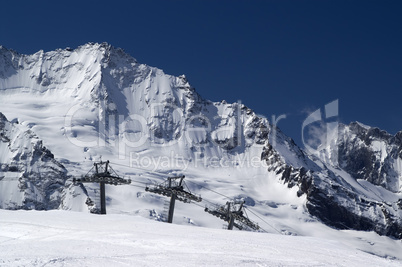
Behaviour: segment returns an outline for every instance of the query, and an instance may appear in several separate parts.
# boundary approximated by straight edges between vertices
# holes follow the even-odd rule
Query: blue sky
[[[226,100],[231,103],[240,100],[258,113],[269,118],[285,114],[287,118],[278,122],[279,127],[300,144],[301,126],[308,113],[334,100],[339,99],[339,119],[343,122],[359,121],[372,126],[376,126],[393,134],[402,129],[401,103],[402,96],[402,1],[325,1],[280,0],[274,1],[196,1],[114,1],[2,1],[0,21],[0,44],[26,54],[33,53],[41,49],[48,51],[58,48],[75,47],[90,42],[107,42],[126,51],[140,62],[163,69],[166,73],[174,75],[186,74],[190,82],[203,97],[215,101]]]

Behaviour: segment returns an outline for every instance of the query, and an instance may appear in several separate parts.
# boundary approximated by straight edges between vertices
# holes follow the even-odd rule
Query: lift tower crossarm
[[[100,162],[94,164],[93,168],[91,169],[89,173],[95,168],[95,172],[91,175],[86,175],[78,179],[74,178],[73,181],[74,184],[85,183],[99,183],[100,185],[101,211],[101,214],[106,214],[106,207],[105,186],[106,184],[115,185],[122,185],[131,183],[131,179],[125,179],[118,176],[110,166],[108,161],[104,162],[100,161]],[[111,175],[113,171],[114,175]]]
[[[259,230],[260,228],[257,224],[248,219],[244,214],[243,210],[244,206],[244,200],[235,200],[237,201],[230,202],[228,201],[225,206],[219,206],[215,209],[205,208],[205,212],[207,212],[223,220],[224,221],[228,222],[228,230],[232,230],[234,226],[240,230],[241,230],[246,226],[254,230]],[[236,209],[235,205],[239,205],[237,209]]]
[[[201,197],[193,194],[185,190],[184,191],[183,181],[186,176],[182,175],[181,176],[169,177],[167,179],[164,183],[150,187],[148,186],[144,189],[148,192],[163,195],[171,198],[170,201],[168,216],[168,223],[172,223],[173,219],[174,210],[175,204],[176,199],[185,203],[189,203],[192,201],[199,202],[203,201]]]

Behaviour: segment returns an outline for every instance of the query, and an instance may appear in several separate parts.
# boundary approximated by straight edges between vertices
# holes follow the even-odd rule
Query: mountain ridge
[[[298,205],[297,213],[306,208],[308,212],[328,225],[342,229],[370,230],[385,235],[401,238],[402,207],[398,204],[401,198],[402,172],[400,132],[393,137],[373,128],[367,129],[358,123],[352,123],[348,126],[340,124],[339,133],[328,145],[313,155],[307,153],[266,119],[256,115],[251,109],[240,103],[212,102],[201,97],[189,83],[184,75],[177,77],[165,74],[162,70],[142,64],[120,49],[107,44],[88,43],[73,50],[68,48],[47,52],[40,51],[32,55],[22,55],[2,47],[0,51],[0,111],[35,132],[72,176],[82,175],[100,158],[112,158],[126,165],[136,164],[145,170],[171,173],[186,172],[200,180],[206,180],[199,173],[217,173],[216,180],[208,179],[211,183],[234,197],[242,195],[253,199],[256,192],[262,198],[256,203],[262,203],[271,197],[262,188],[268,192],[280,182],[291,188],[297,188],[293,205]],[[85,211],[84,199],[96,197],[96,188],[89,186],[88,193],[66,181],[61,208]],[[111,190],[110,202],[122,202],[125,195],[142,203],[129,208],[139,213],[156,214],[161,211],[150,212],[151,197],[138,192],[135,198],[126,188]],[[147,171],[135,171],[123,168],[126,174],[144,175]],[[165,166],[161,166],[162,159],[173,159]],[[251,177],[246,184],[243,180],[244,174]],[[261,204],[261,211],[268,208]]]

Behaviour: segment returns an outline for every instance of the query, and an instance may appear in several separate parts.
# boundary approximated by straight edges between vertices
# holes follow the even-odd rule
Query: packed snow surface
[[[234,231],[177,225],[147,220],[139,216],[121,215],[114,214],[105,216],[63,211],[14,211],[0,210],[0,266],[163,266],[352,266],[401,266],[400,262],[375,256],[346,245],[336,240],[332,240],[309,237],[289,236],[261,233]]]

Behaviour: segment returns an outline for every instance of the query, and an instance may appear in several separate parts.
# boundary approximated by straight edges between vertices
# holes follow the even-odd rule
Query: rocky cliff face
[[[318,218],[328,225],[341,229],[353,229],[378,232],[379,234],[402,238],[402,200],[400,186],[401,177],[400,164],[400,153],[401,149],[400,134],[393,136],[376,128],[368,127],[358,123],[353,123],[349,125],[339,125],[339,134],[336,139],[329,143],[333,145],[316,154],[323,156],[321,159],[313,155],[309,158],[300,153],[294,153],[300,155],[301,162],[312,161],[301,165],[286,163],[286,159],[282,158],[272,145],[267,145],[263,152],[262,157],[269,165],[289,187],[299,186],[298,195],[307,194],[306,206],[310,214]],[[338,159],[334,161],[328,161],[328,155],[337,150]]]
[[[0,172],[0,208],[7,209],[36,209],[40,210],[53,209],[57,209],[61,203],[61,197],[67,175],[67,170],[58,162],[54,159],[54,155],[45,147],[40,139],[29,129],[17,123],[12,123],[8,121],[4,115],[0,112],[0,153],[1,157]]]
[[[392,192],[396,193],[401,192],[402,188],[402,132],[398,132],[395,136],[391,135],[386,132],[376,128],[364,126],[358,123],[352,123],[349,125],[340,125],[340,139],[338,143],[338,156],[339,167],[346,171],[355,179],[361,179],[382,187]]]

